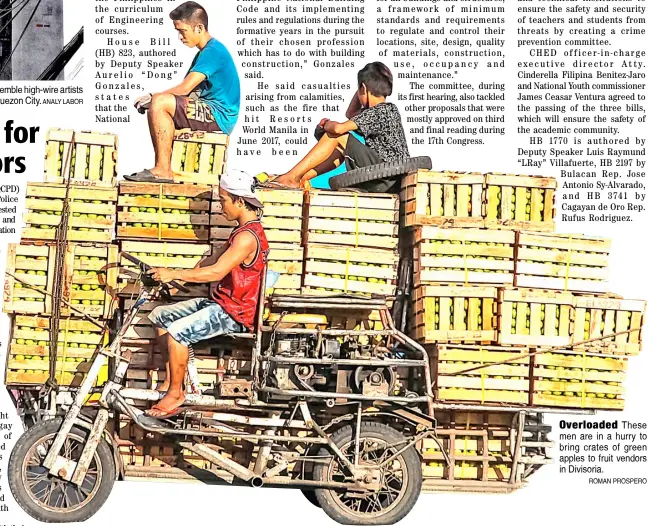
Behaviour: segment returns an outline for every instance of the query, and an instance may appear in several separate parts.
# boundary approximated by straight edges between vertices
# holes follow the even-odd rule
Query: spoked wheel
[[[9,483],[13,496],[21,507],[32,517],[43,522],[81,522],[94,515],[108,498],[115,479],[115,465],[110,449],[103,440],[99,443],[85,478],[81,484],[77,485],[58,477],[52,476],[42,464],[62,422],[61,418],[37,424],[29,429],[18,441],[12,452],[9,462]],[[64,442],[61,455],[68,459],[79,461],[88,433],[82,428],[74,427]]]
[[[386,425],[373,422],[363,422],[361,426],[359,442],[359,467],[367,469],[367,473],[374,479],[373,484],[365,489],[352,490],[320,489],[315,490],[319,502],[326,513],[334,520],[342,524],[374,525],[379,524],[393,524],[407,515],[418,499],[422,484],[421,460],[413,447],[378,467],[386,460],[396,453],[404,445],[406,438],[399,432]],[[335,456],[326,450],[325,454],[330,457],[330,462],[314,465],[314,479],[321,482],[353,482],[351,475]],[[345,426],[330,437],[353,464],[356,454],[356,444],[355,429],[351,426]]]

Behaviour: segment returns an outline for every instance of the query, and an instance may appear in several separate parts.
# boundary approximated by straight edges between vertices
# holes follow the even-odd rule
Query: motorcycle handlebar
[[[125,252],[121,252],[121,256],[125,259],[138,266],[141,272],[148,273],[152,268],[151,266],[135,257]],[[175,281],[172,281],[167,284],[162,285],[168,285],[182,292],[187,293],[191,291],[179,283]]]

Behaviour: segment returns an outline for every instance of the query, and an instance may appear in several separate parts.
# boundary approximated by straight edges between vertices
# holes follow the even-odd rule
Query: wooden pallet
[[[513,462],[512,445],[513,435],[510,434],[510,426],[503,427],[480,424],[478,419],[473,420],[469,419],[465,426],[437,426],[437,437],[441,442],[441,446],[434,440],[423,440],[420,447],[423,475],[425,479],[444,479],[448,481],[459,480],[471,480],[484,482],[493,481],[505,482],[509,479]],[[449,464],[440,448],[447,452]]]
[[[266,293],[289,294],[299,294],[302,283],[302,277],[304,265],[304,248],[294,244],[270,243],[270,251],[268,259],[268,269],[281,275],[272,290]]]
[[[116,245],[100,246],[88,246],[68,244],[65,262],[65,278],[63,290],[63,298],[71,303],[73,307],[90,316],[106,319],[111,318],[117,305],[118,267],[119,250]],[[61,308],[62,316],[75,316],[80,315],[64,304]]]
[[[482,207],[485,176],[481,173],[441,172],[425,170],[421,170],[403,177],[401,184],[401,202],[404,226],[433,225],[447,227],[471,227],[478,228],[483,227]]]
[[[625,400],[618,395],[616,399],[602,398],[597,397],[595,393],[587,393],[586,397],[578,396],[572,396],[549,394],[534,392],[532,396],[534,406],[563,407],[569,408],[607,410],[624,410]]]
[[[398,244],[398,197],[390,194],[370,194],[313,190],[305,194],[305,205],[304,242],[310,244],[342,245],[346,246],[376,248],[394,250]]]
[[[478,459],[473,461],[459,461],[454,464],[453,473],[453,478],[449,479],[448,471],[450,470],[445,463],[445,461],[429,462],[423,462],[422,469],[423,478],[427,480],[432,479],[441,479],[449,481],[472,481],[485,483],[483,479],[484,473],[486,473],[486,481],[492,482],[507,483],[509,480],[511,472],[511,465],[502,460],[500,463],[494,463],[484,471]]]
[[[27,183],[24,219],[26,225],[22,231],[22,240],[34,240],[55,241],[57,228],[61,222],[63,206],[66,195],[68,196],[70,214],[68,222],[69,226],[67,238],[71,242],[84,242],[109,243],[113,239],[116,217],[117,190],[113,188],[71,186],[68,191],[65,184],[51,183]]]
[[[116,135],[108,133],[88,132],[76,132],[53,128],[48,130],[46,137],[46,148],[44,181],[50,183],[63,183],[70,179],[75,185],[115,187],[117,172],[117,152],[118,140]]]
[[[570,322],[573,312],[573,305],[574,297],[570,292],[530,289],[501,289],[499,296],[499,309],[500,315],[498,344],[503,345],[522,345],[534,347],[548,347],[569,345],[572,341]]]
[[[436,360],[438,399],[444,401],[468,401],[484,404],[502,402],[525,405],[529,403],[529,369],[530,357],[522,352],[514,352],[509,348],[438,345],[433,355]],[[492,365],[470,371],[475,367],[515,359],[517,360],[503,364]]]
[[[502,428],[511,428],[513,421],[513,415],[510,413],[504,413],[500,411],[456,411],[439,409],[436,413],[440,427],[465,428],[470,429],[476,426],[486,426],[491,429]]]
[[[564,406],[572,403],[574,408],[593,407],[595,399],[597,408],[617,409],[623,405],[622,397],[624,390],[622,384],[625,380],[628,363],[626,358],[618,357],[605,357],[569,352],[553,352],[534,355],[533,376],[533,400],[535,404]],[[573,399],[580,399],[576,404]]]
[[[306,250],[304,272],[304,287],[342,292],[373,294],[387,296],[395,295],[398,266],[398,254],[391,250],[384,250],[323,245],[307,243]]]
[[[481,436],[467,435],[460,435],[456,436],[454,451],[455,455],[459,455],[478,454],[482,448],[484,439]],[[510,443],[508,439],[487,439],[489,453],[496,453],[503,456],[509,456],[510,448]],[[436,459],[440,453],[439,446],[435,440],[429,439],[424,439],[421,445],[421,449],[425,458],[432,458]]]
[[[586,350],[590,352],[608,353],[626,355],[636,355],[640,352],[642,344],[642,331],[646,302],[642,300],[628,300],[612,297],[584,295],[576,295],[573,304],[574,308],[572,329],[574,344],[590,339],[634,329],[636,331],[599,341],[575,346],[575,350]]]
[[[51,246],[40,246],[9,244],[7,248],[7,261],[4,291],[3,311],[7,313],[50,314],[52,306],[49,296],[40,292],[28,288],[26,284],[32,285],[51,293],[53,286],[53,277],[55,273],[55,248]],[[15,278],[8,274],[14,274]]]
[[[181,184],[129,183],[121,182],[119,188],[117,223],[117,239],[131,239],[169,241],[209,241],[209,214],[212,191],[208,185]]]
[[[413,316],[410,324],[413,337],[421,343],[441,343],[445,342],[490,344],[497,340],[497,288],[485,286],[439,285],[435,286],[425,285],[414,288]]]
[[[171,168],[174,173],[174,180],[178,182],[218,185],[220,175],[225,172],[227,159],[227,151],[229,143],[229,136],[223,133],[214,133],[182,129],[175,131],[171,157]]]
[[[121,241],[120,246],[122,252],[127,252],[153,267],[163,267],[178,270],[195,268],[201,261],[212,254],[212,246],[206,243],[198,244],[150,241]],[[119,269],[120,274],[119,295],[133,295],[138,293],[140,286],[137,280],[140,272],[136,265],[121,257]],[[189,284],[188,288],[192,289],[192,293],[199,296],[208,294],[208,284]],[[183,297],[187,297],[187,293],[179,291],[173,291]]]
[[[4,312],[17,313],[51,315],[53,310],[51,296],[29,288],[26,284],[35,286],[51,294],[54,288],[55,272],[63,272],[62,298],[86,315],[103,318],[111,317],[116,306],[117,266],[118,251],[116,246],[86,246],[72,243],[67,246],[63,269],[56,269],[56,247],[52,245],[19,245],[9,244],[8,249],[7,272],[16,276],[6,276],[4,294]],[[62,316],[76,316],[81,315],[62,302],[60,310]]]
[[[502,285],[511,285],[513,281],[515,236],[514,232],[476,229],[453,229],[425,226],[414,228],[414,285],[441,283],[452,283]]]
[[[44,383],[49,376],[50,317],[20,316],[15,317],[7,364],[6,376],[5,380],[8,385],[39,385]],[[60,385],[79,385],[89,368],[91,358],[100,347],[108,342],[107,334],[94,324],[88,321],[61,317],[58,334],[56,379]],[[100,373],[98,385],[103,384],[107,379],[108,370],[106,366]]]
[[[516,232],[516,253],[515,286],[522,287],[564,290],[574,292],[607,292],[608,264],[611,240],[580,235],[554,234],[547,234]]]
[[[557,187],[556,179],[536,176],[504,174],[493,174],[486,174],[485,183],[485,217],[484,226],[491,228],[548,232],[553,232],[555,225],[555,191]]]
[[[299,190],[287,190],[268,189],[258,191],[259,200],[264,204],[261,220],[267,238],[270,243],[276,243],[301,245],[302,239],[303,192]],[[213,243],[227,240],[232,231],[236,227],[236,223],[228,220],[223,216],[221,206],[218,200],[218,189],[215,187],[211,210],[211,234],[210,238]]]
[[[481,480],[483,471],[478,459],[473,461],[459,461],[454,466],[454,480]],[[447,479],[448,468],[444,460],[436,462],[424,462],[422,466],[423,479]],[[511,466],[502,462],[487,468],[487,481],[493,481],[508,482],[510,475]]]

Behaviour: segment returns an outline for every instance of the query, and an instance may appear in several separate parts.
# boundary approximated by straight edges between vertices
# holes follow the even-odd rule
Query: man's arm
[[[242,232],[235,237],[229,249],[224,252],[215,264],[204,267],[198,267],[188,270],[175,270],[163,268],[154,268],[150,272],[153,278],[164,283],[167,283],[173,280],[180,280],[195,283],[208,283],[220,281],[236,267],[242,263],[257,251],[257,240],[255,236],[248,232]]]
[[[206,77],[204,74],[193,71],[186,76],[180,84],[167,90],[158,93],[178,95],[185,96],[189,95]]]
[[[358,95],[357,90],[354,95],[346,112],[347,119],[351,119],[357,115],[361,111],[362,107]]]
[[[343,123],[327,120],[322,125],[325,132],[334,136],[340,136],[354,130],[357,130],[358,128],[356,124],[353,120],[349,120]]]
[[[213,265],[217,262],[220,257],[225,253],[227,244],[223,243],[222,245],[217,247],[213,251],[209,256],[205,256],[196,264],[194,268],[202,268]]]

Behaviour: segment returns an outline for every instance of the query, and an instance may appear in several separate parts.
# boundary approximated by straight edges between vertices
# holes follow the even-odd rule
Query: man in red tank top
[[[254,190],[255,182],[252,176],[244,172],[233,170],[223,175],[220,180],[219,197],[224,217],[239,224],[232,232],[227,242],[215,256],[218,260],[213,264],[188,270],[175,270],[164,268],[153,268],[150,273],[155,279],[165,283],[175,280],[197,283],[211,283],[210,297],[193,299],[154,309],[148,317],[156,327],[158,345],[162,353],[168,356],[167,367],[167,377],[159,391],[166,391],[166,395],[147,413],[151,416],[164,418],[172,415],[184,404],[185,396],[183,386],[189,358],[189,347],[196,342],[232,332],[240,332],[253,329],[260,290],[262,273],[265,268],[269,251],[268,243],[259,218],[263,206]]]

